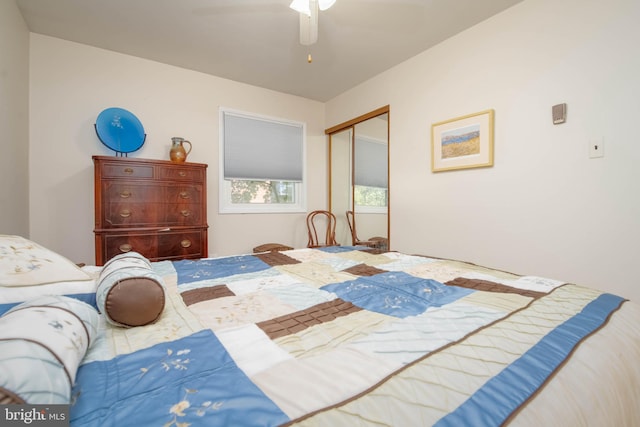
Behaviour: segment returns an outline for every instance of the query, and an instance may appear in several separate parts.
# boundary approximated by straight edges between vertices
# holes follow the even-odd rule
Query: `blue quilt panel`
[[[446,285],[431,279],[424,279],[401,272],[387,272],[376,275],[358,278],[356,280],[327,285],[320,288],[326,291],[335,293],[340,298],[364,309],[401,318],[418,315],[424,312],[430,307],[438,307],[455,301],[473,292],[474,290]]]
[[[618,309],[625,299],[609,294],[603,294],[586,305],[582,311],[575,315],[553,330],[517,360],[496,376],[491,379],[459,407],[436,423],[438,427],[455,427],[463,425],[471,427],[497,426],[502,425],[515,410],[538,391],[553,373],[563,363],[580,341],[599,329],[607,320],[611,313]]]
[[[226,277],[241,274],[253,273],[265,270],[271,268],[268,264],[264,262],[257,257],[250,255],[244,255],[229,257],[212,259],[190,260],[175,261],[173,264],[178,276],[178,282],[179,286],[189,283]]]
[[[71,424],[76,426],[144,426],[148,425],[167,426],[195,425],[218,426],[276,426],[288,421],[288,417],[267,397],[262,393],[236,365],[220,342],[209,329],[175,341],[164,343],[105,361],[91,362],[80,367],[72,395],[73,400],[70,412]]]

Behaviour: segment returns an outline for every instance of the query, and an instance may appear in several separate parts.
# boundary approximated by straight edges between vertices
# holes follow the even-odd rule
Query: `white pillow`
[[[78,367],[86,352],[96,336],[99,323],[99,316],[95,308],[81,301],[63,296],[45,296],[15,306],[0,318],[0,401],[15,403],[44,404],[70,404],[71,388],[75,380]]]
[[[66,258],[27,239],[20,236],[0,235],[0,286],[11,287],[32,286],[67,281],[84,281],[93,279],[75,264]]]

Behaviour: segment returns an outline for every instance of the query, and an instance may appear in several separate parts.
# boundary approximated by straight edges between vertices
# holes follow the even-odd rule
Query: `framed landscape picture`
[[[460,117],[433,124],[431,135],[431,162],[432,172],[451,170],[493,166],[493,142],[494,110],[487,110],[481,112]]]

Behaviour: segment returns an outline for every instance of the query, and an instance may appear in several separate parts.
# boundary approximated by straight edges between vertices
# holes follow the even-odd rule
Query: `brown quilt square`
[[[254,254],[253,256],[257,257],[267,264],[271,266],[285,265],[292,264],[296,264],[300,263],[300,261],[281,253],[276,251],[262,253]]]
[[[359,276],[371,276],[387,272],[386,270],[382,270],[365,264],[359,264],[344,270],[343,271],[348,273]]]
[[[446,282],[446,285],[455,286],[478,290],[482,291],[504,293],[511,293],[534,298],[538,298],[545,295],[545,293],[541,292],[515,288],[501,284],[485,280],[464,278],[459,278],[461,277]]]
[[[256,324],[272,339],[292,334],[318,324],[331,321],[335,319],[362,310],[360,308],[339,298],[335,300],[313,306],[307,309],[296,312]]]
[[[226,285],[216,285],[218,286],[206,287],[186,291],[181,293],[182,298],[187,306],[203,301],[224,297],[231,296],[236,296]]]

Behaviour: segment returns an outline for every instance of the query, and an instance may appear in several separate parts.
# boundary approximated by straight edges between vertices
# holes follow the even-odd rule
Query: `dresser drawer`
[[[104,205],[105,211],[103,216],[104,220],[100,228],[126,227],[129,228],[152,227],[187,226],[196,226],[204,224],[203,215],[203,205],[195,203],[136,203],[125,201],[113,201]]]
[[[144,234],[126,233],[121,234],[106,234],[102,236],[102,245],[105,262],[115,256],[123,253],[132,252],[137,252],[150,259],[155,259],[157,255],[157,238],[155,233]]]
[[[131,231],[123,232],[109,232],[97,234],[97,245],[102,248],[104,263],[113,257],[120,254],[134,251],[140,253],[151,261],[174,260],[189,258],[199,258],[206,257],[207,229],[182,229],[184,230],[146,231],[135,232]]]
[[[197,204],[166,204],[163,210],[164,216],[162,222],[169,226],[181,225],[184,226],[194,226],[202,224],[201,205]]]
[[[164,193],[162,200],[172,203],[187,204],[200,204],[203,199],[203,189],[202,185],[177,185],[175,186],[168,186],[163,189]]]
[[[154,177],[154,165],[134,164],[130,164],[114,162],[104,162],[101,166],[101,173],[103,177],[108,178],[146,178],[150,179]]]
[[[107,180],[102,181],[102,194],[106,201],[127,203],[126,202],[132,203],[141,202],[147,203],[150,202],[157,202],[161,199],[162,195],[158,188],[145,183],[133,182],[126,182],[115,180],[113,181]]]
[[[204,169],[185,166],[175,166],[171,167],[165,166],[158,166],[158,178],[162,180],[181,181],[204,182],[205,173]]]
[[[164,226],[166,214],[164,204],[156,203],[134,203],[126,201],[112,201],[104,204],[104,219],[103,228],[116,227],[143,227]]]
[[[157,260],[166,260],[190,258],[201,258],[206,256],[205,252],[203,248],[206,243],[204,239],[203,231],[197,230],[195,231],[171,232],[163,232],[158,235],[158,249]]]

